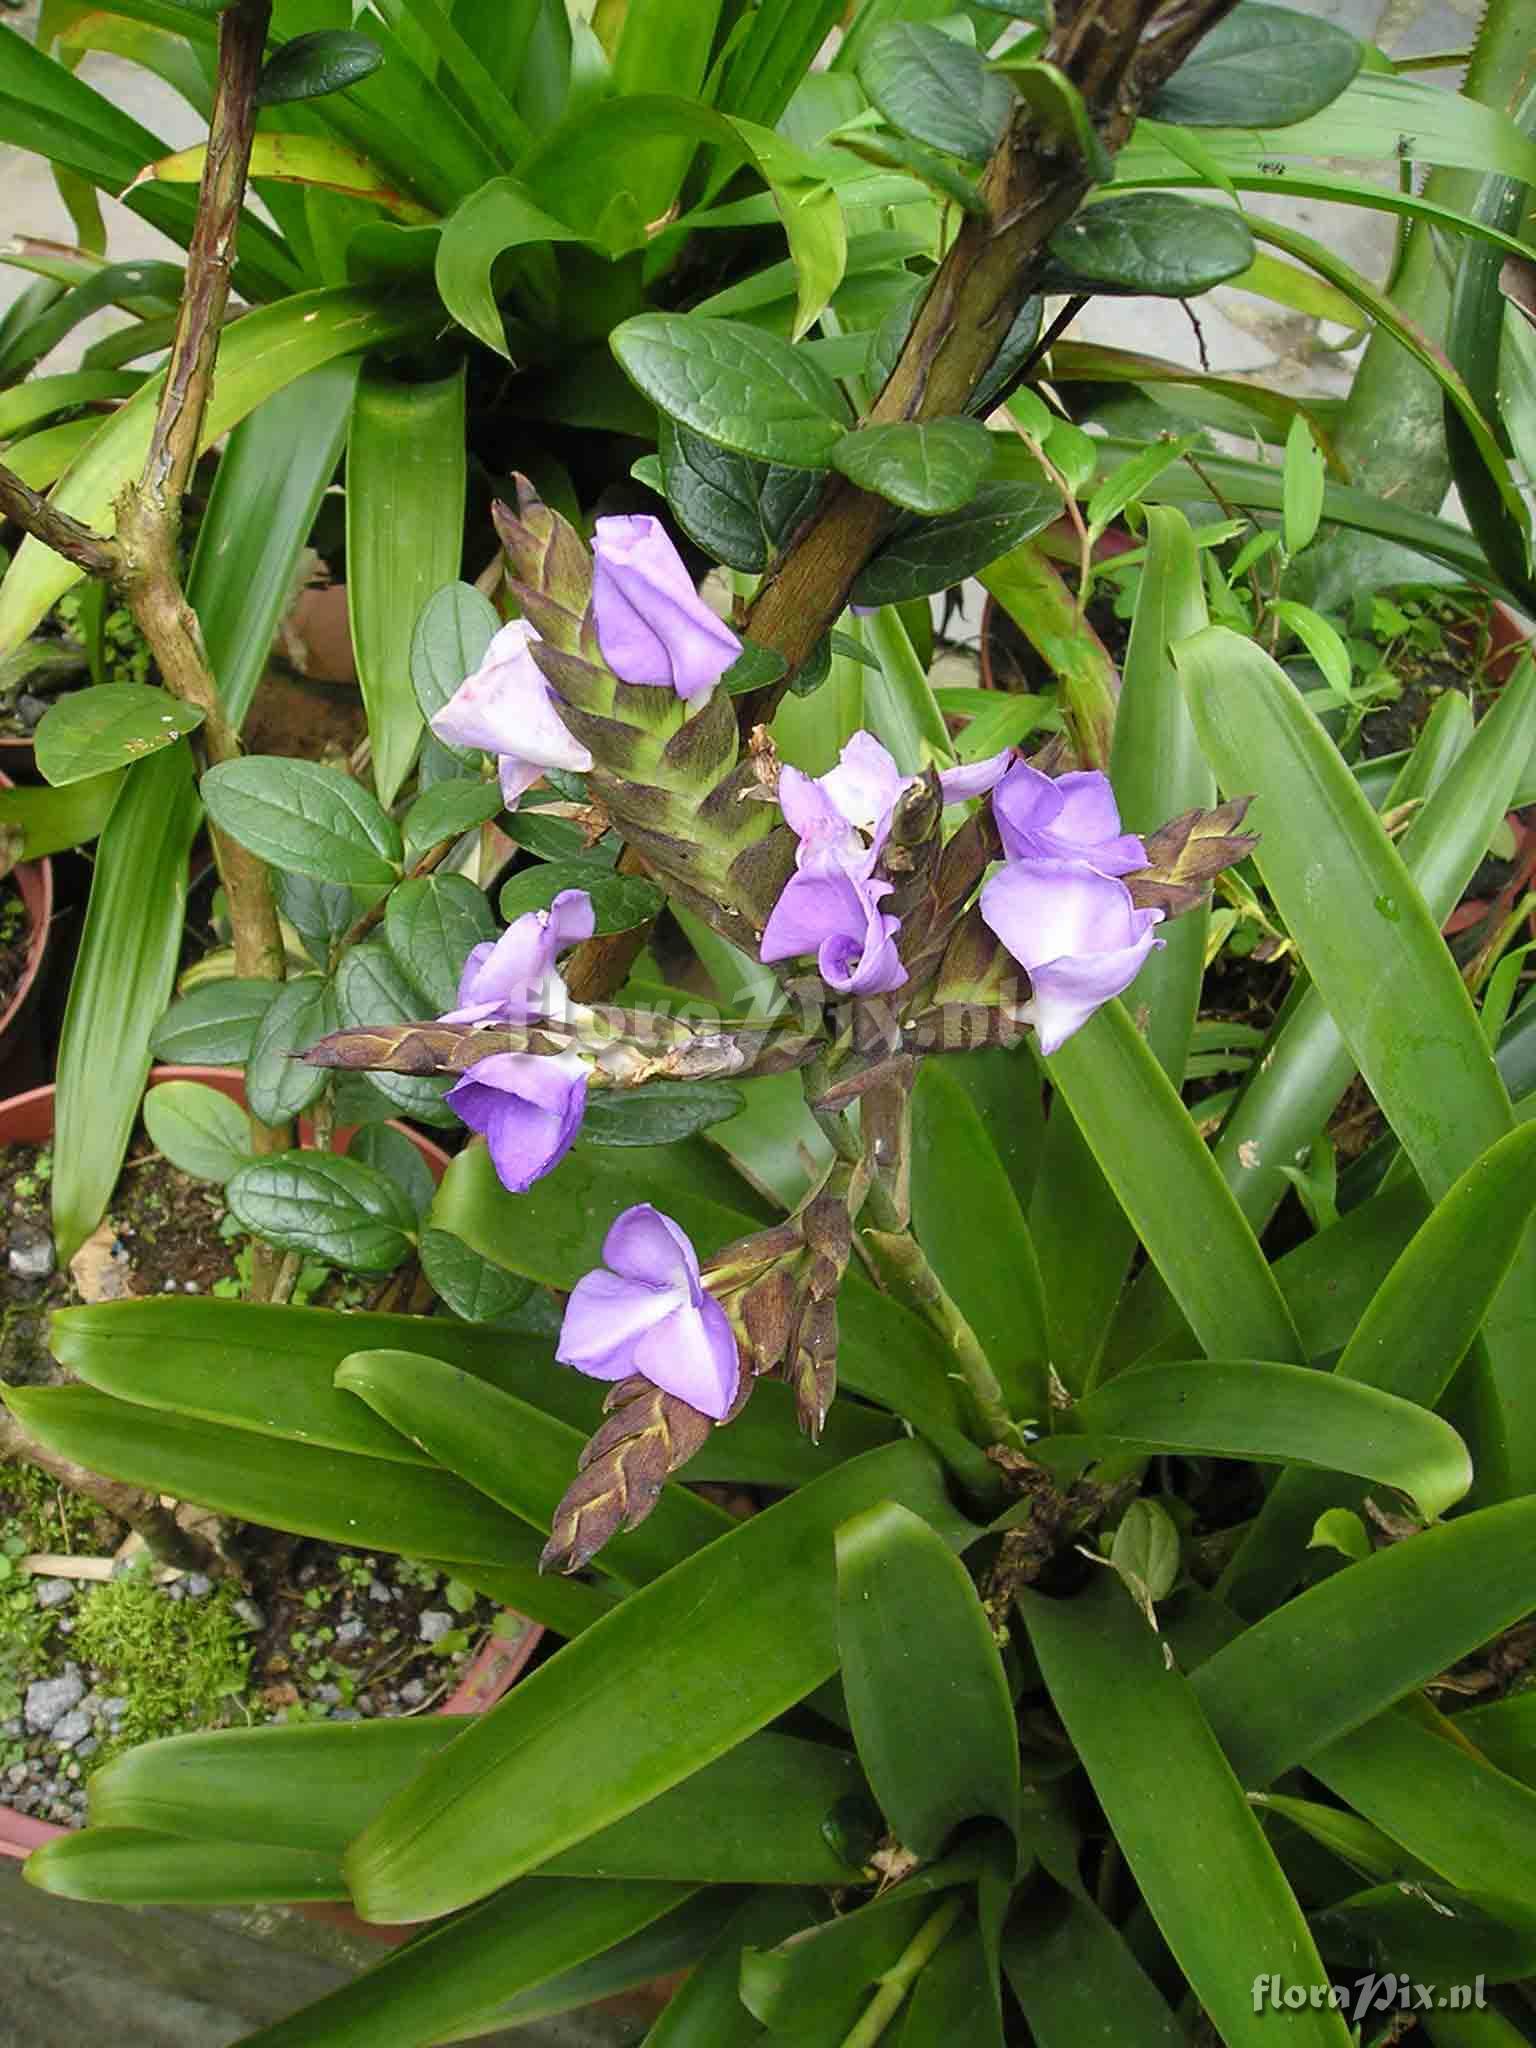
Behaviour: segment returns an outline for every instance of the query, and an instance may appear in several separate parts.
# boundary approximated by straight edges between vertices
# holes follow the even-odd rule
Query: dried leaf
[[[1210,810],[1192,810],[1170,821],[1147,839],[1148,866],[1124,877],[1134,903],[1140,908],[1160,908],[1170,917],[1193,908],[1203,900],[1215,875],[1249,856],[1257,842],[1257,836],[1237,832],[1252,799],[1244,795]]]

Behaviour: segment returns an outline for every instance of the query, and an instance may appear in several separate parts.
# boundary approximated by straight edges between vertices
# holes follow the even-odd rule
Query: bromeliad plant
[[[1485,2004],[1430,2013],[1435,2043],[1527,2041],[1536,1760],[1517,1627],[1535,1606],[1536,1441],[1529,1396],[1532,1019],[1491,988],[1481,1018],[1439,934],[1527,770],[1536,724],[1528,666],[1479,723],[1448,697],[1391,783],[1356,775],[1264,640],[1329,646],[1294,599],[1229,603],[1234,505],[1281,513],[1280,550],[1302,554],[1321,521],[1368,523],[1492,581],[1468,538],[1335,485],[1291,407],[1240,391],[1289,458],[1280,477],[1179,440],[1095,444],[1060,407],[1064,385],[1150,371],[1041,342],[1040,295],[1275,281],[1236,213],[1103,183],[1356,188],[1279,162],[1350,138],[1387,156],[1409,105],[1427,149],[1469,154],[1466,111],[1398,78],[1354,78],[1360,47],[1281,9],[1096,1],[1035,27],[1024,8],[863,5],[827,73],[804,74],[840,7],[545,7],[481,9],[410,0],[366,18],[384,69],[321,9],[282,9],[283,30],[330,37],[315,57],[242,0],[220,17],[218,81],[195,218],[167,161],[133,198],[193,233],[169,366],[83,443],[51,498],[45,449],[0,473],[4,509],[28,534],[0,588],[0,631],[24,634],[77,569],[131,604],[163,686],[82,691],[38,735],[50,788],[10,812],[26,834],[104,829],[61,1058],[57,1224],[67,1246],[98,1221],[156,1051],[242,1067],[252,1123],[192,1092],[150,1091],[145,1120],[268,1249],[245,1302],[150,1299],[60,1314],[53,1343],[79,1384],[7,1397],[49,1454],[273,1527],[436,1561],[564,1640],[484,1718],[229,1731],[145,1747],[92,1781],[91,1828],[34,1856],[33,1881],[72,1896],[139,1902],[332,1900],[420,1934],[352,1986],[255,2038],[266,2048],[409,2048],[528,2021],[689,1966],[651,2045],[1126,2042],[1345,2047],[1352,2023],[1328,1989],[1366,1972]],[[242,755],[237,736],[278,603],[348,426],[348,589],[370,723],[371,770]],[[1195,1039],[1214,877],[1305,969],[1206,1144],[1180,1090],[1210,1055]],[[1057,701],[938,702],[902,608],[976,571],[1059,652]],[[1270,1221],[1358,1074],[1387,1127],[1368,1172],[1313,1201],[1316,1235],[1277,1239]],[[190,839],[206,814],[224,881],[233,954],[171,1004]],[[1116,677],[1081,624],[1097,539],[1124,514],[1145,543],[1129,647]],[[28,69],[79,174],[107,180],[130,144],[108,123],[90,148],[76,80]],[[183,594],[176,529],[198,454],[269,392],[223,455]],[[291,1306],[300,1265],[316,1256],[381,1281],[359,1315]],[[279,225],[241,228],[242,285],[272,296],[215,346],[248,167]],[[484,354],[446,368],[426,268],[461,328],[526,365],[486,398]],[[431,1192],[386,1112],[476,1133]],[[498,489],[496,560],[462,559],[468,444]],[[1508,465],[1460,382],[1453,393],[1497,495]],[[531,422],[635,433],[598,460]],[[137,44],[192,82],[158,3]],[[1155,499],[1227,497],[1214,533]],[[1285,144],[1210,128],[1212,119],[1295,123]],[[1518,170],[1520,136],[1491,115],[1475,135]],[[358,82],[299,106],[322,58]],[[1373,2043],[1404,2031],[1367,1999],[1352,2016]],[[764,266],[756,236],[776,219],[791,260]],[[394,375],[336,364],[395,349]]]

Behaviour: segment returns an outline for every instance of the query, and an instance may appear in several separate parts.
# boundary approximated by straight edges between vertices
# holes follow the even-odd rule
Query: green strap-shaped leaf
[[[347,455],[347,551],[349,615],[373,753],[374,781],[382,803],[391,805],[410,768],[423,726],[411,679],[412,636],[426,600],[458,574],[463,540],[465,476],[464,429],[464,372],[434,382],[410,384],[370,372],[361,379],[353,408]]]
[[[1325,2048],[1347,2048],[1349,2033],[1340,2014],[1308,2007],[1278,2016],[1255,2010],[1254,1983],[1273,1974],[1282,1984],[1325,1985],[1328,1980],[1301,1911],[1210,1724],[1192,1680],[1166,1665],[1157,1639],[1119,1584],[1106,1574],[1077,1596],[1063,1601],[1025,1592],[1019,1602],[1044,1679],[1143,1897],[1198,2000],[1228,2048],[1265,2048],[1281,2028],[1289,2040]]]
[[[1046,1062],[1048,1074],[1064,1098],[1101,1169],[1204,1349],[1213,1356],[1250,1356],[1300,1362],[1304,1356],[1295,1327],[1263,1254],[1168,1078],[1137,1031],[1121,1001],[1109,1003]],[[1139,1133],[1136,1145],[1124,1142],[1128,1129]]]
[[[183,742],[135,765],[124,780],[98,845],[85,923],[72,977],[58,1055],[52,1215],[61,1260],[67,1260],[101,1220],[116,1186],[150,1065],[149,1038],[171,994],[182,941],[190,846],[200,818],[188,749]]]
[[[739,1996],[742,1959],[745,1950],[771,1947],[815,1925],[823,1910],[819,1899],[800,1891],[780,1889],[755,1892],[745,1900],[720,1932],[709,1952],[675,1994],[645,2038],[644,2048],[756,2048],[763,2038],[762,2027]]]
[[[423,332],[431,321],[419,304],[386,292],[346,288],[304,293],[255,310],[230,325],[220,344],[219,371],[204,419],[200,449],[212,447],[261,402],[320,365]],[[58,487],[54,500],[58,508],[99,531],[111,532],[117,493],[142,469],[164,376],[156,375],[98,430]],[[30,535],[22,544],[0,584],[0,653],[20,644],[82,572]]]
[[[461,325],[502,356],[509,356],[504,321],[492,282],[493,267],[505,252],[532,244],[542,246],[585,239],[534,204],[519,179],[506,175],[491,180],[461,204],[445,222],[435,260],[436,283],[445,305]]]
[[[1051,1897],[1031,1902],[1030,1910],[1016,1916],[1003,1934],[1003,1965],[1039,2048],[1079,2048],[1112,2009],[1120,2048],[1184,2048],[1184,2038],[1165,2000],[1148,1978],[1118,1929],[1085,1897],[1059,1888]]]
[[[1308,1771],[1412,1854],[1465,1892],[1509,1900],[1536,1910],[1536,1874],[1528,1848],[1536,1830],[1536,1792],[1469,1755],[1464,1749],[1401,1712],[1382,1715],[1309,1760]]]
[[[125,1829],[93,1829],[47,1842],[27,1864],[27,1881],[56,1896],[110,1905],[206,1907],[348,1899],[338,1855],[240,1842],[216,1841],[188,1842],[172,1835]]]
[[[968,1318],[1004,1389],[1011,1412],[1019,1419],[1041,1420],[1049,1411],[1047,1364],[1051,1354],[1040,1275],[1030,1231],[981,1113],[951,1072],[952,1060],[930,1060],[921,1066],[912,1105],[912,1205],[915,1233],[944,1285]]]
[[[931,1453],[911,1442],[859,1458],[741,1525],[634,1596],[529,1677],[387,1807],[348,1854],[348,1875],[362,1911],[386,1922],[416,1919],[474,1900],[654,1798],[765,1725],[828,1678],[836,1666],[833,1531],[853,1515],[888,1498],[902,1501],[959,1545],[970,1529],[946,1502]],[[607,1762],[599,1774],[589,1767],[597,1746]]]
[[[1372,1299],[1335,1368],[1334,1381],[1348,1378],[1430,1408],[1438,1405],[1512,1266],[1536,1204],[1536,1126],[1526,1125],[1502,1139],[1465,1170],[1418,1231]],[[1337,1476],[1289,1471],[1275,1485],[1222,1580],[1221,1591],[1240,1612],[1253,1613],[1279,1596],[1295,1571],[1317,1517],[1332,1507],[1357,1505],[1362,1490]]]
[[[1145,1365],[1088,1394],[1070,1413],[1071,1432],[1052,1445],[1071,1457],[1078,1429],[1090,1439],[1094,1455],[1165,1452],[1247,1459],[1359,1474],[1408,1493],[1427,1519],[1442,1514],[1467,1491],[1473,1477],[1465,1446],[1452,1427],[1415,1402],[1338,1375],[1322,1376],[1305,1367],[1254,1361],[1200,1361]]]
[[[1019,1788],[1018,1741],[1012,1702],[992,1630],[970,1578],[945,1541],[919,1517],[889,1502],[844,1524],[837,1532],[838,1640],[844,1687],[857,1748],[880,1806],[898,1839],[925,1859],[936,1857],[958,1824],[984,1815],[1017,1831]]]
[[[1432,1196],[1442,1195],[1467,1165],[1513,1127],[1509,1100],[1459,973],[1401,859],[1334,747],[1283,673],[1258,647],[1225,629],[1213,627],[1181,646],[1176,657],[1200,735],[1224,790],[1261,789],[1250,819],[1261,834],[1255,858],[1317,987],[1355,1056],[1356,1064]],[[1487,1329],[1489,1352],[1508,1430],[1509,1483],[1519,1490],[1536,1482],[1536,1416],[1527,1399],[1527,1361],[1536,1284],[1536,1247],[1522,1249]]]
[[[400,1433],[419,1444],[441,1465],[547,1535],[562,1495],[575,1477],[583,1439],[579,1432],[444,1361],[402,1349],[354,1351],[337,1367],[336,1384],[362,1400]],[[679,1486],[665,1489],[648,1518],[604,1550],[605,1567],[627,1583],[645,1583],[731,1528],[729,1515]]]
[[[246,716],[293,585],[299,555],[311,533],[322,496],[332,480],[343,451],[358,373],[356,358],[325,364],[273,393],[234,428],[220,459],[188,575],[188,596],[201,626],[205,649],[227,719],[238,729]]]
[[[684,1902],[689,1888],[661,1883],[593,1884],[583,1879],[539,1880],[504,1889],[473,1912],[423,1935],[354,1981],[285,2020],[247,2036],[244,2048],[415,2048],[465,2032],[479,2032],[499,2005],[592,1957]]]
[[[1459,1517],[1345,1568],[1269,1614],[1200,1666],[1191,1681],[1238,1777],[1258,1789],[1356,1727],[1528,1614],[1531,1608],[1530,1545],[1536,1538],[1536,1500],[1524,1499]],[[1275,1685],[1275,1672],[1285,1672],[1285,1686]]]

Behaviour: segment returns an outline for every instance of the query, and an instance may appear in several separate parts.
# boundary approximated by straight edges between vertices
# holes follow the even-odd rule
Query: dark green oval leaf
[[[992,153],[1014,104],[1014,96],[1005,79],[990,71],[975,48],[928,26],[900,21],[881,29],[869,42],[858,65],[859,82],[891,125],[918,141],[971,162],[983,163]]]
[[[508,922],[530,910],[547,908],[556,894],[565,889],[583,889],[590,895],[596,919],[596,933],[601,936],[633,928],[657,916],[666,898],[655,885],[639,877],[622,876],[577,862],[555,861],[533,867],[513,876],[502,888],[499,901],[500,913]]]
[[[1168,192],[1126,193],[1083,208],[1051,236],[1047,289],[1056,292],[1090,291],[1099,295],[1144,295],[1186,297],[1197,295],[1250,267],[1256,255],[1252,234],[1237,212]]]
[[[496,939],[498,927],[484,892],[460,875],[433,874],[409,880],[390,893],[384,927],[386,943],[398,967],[423,995],[429,1008],[438,1015],[452,1008],[456,1002],[459,980],[467,955],[476,944]]]
[[[365,1125],[354,1133],[344,1155],[384,1175],[405,1195],[419,1220],[424,1217],[435,1195],[436,1183],[432,1170],[420,1150],[403,1129],[387,1123]]]
[[[401,1263],[410,1252],[417,1219],[409,1198],[381,1173],[352,1159],[305,1151],[256,1160],[232,1176],[226,1187],[227,1206],[246,1229],[283,1249],[308,1254],[353,1272],[389,1272]]]
[[[504,805],[497,782],[455,777],[434,783],[417,797],[402,820],[406,863],[415,864],[429,851],[444,842],[450,842],[495,817]]]
[[[876,607],[930,595],[975,574],[1040,531],[1061,513],[1060,493],[1042,481],[986,484],[963,510],[936,519],[915,522],[899,532],[862,571],[851,592],[852,602]]]
[[[334,883],[383,884],[395,880],[403,850],[399,830],[367,789],[339,769],[314,762],[257,755],[211,768],[202,778],[201,793],[210,816],[219,827],[270,864]]]
[[[810,509],[824,481],[820,472],[761,463],[720,446],[663,414],[658,439],[661,487],[682,528],[714,559],[745,572],[761,572],[768,567],[782,544]]]
[[[143,1104],[143,1120],[151,1142],[175,1166],[194,1177],[222,1184],[250,1158],[250,1127],[239,1106],[220,1091],[204,1083],[176,1080],[149,1089]]]
[[[242,1067],[250,1058],[254,1033],[282,985],[268,980],[229,978],[203,984],[174,1001],[163,1015],[152,1036],[149,1047],[156,1058],[167,1063]]]
[[[384,51],[372,37],[353,30],[325,30],[299,36],[284,44],[265,64],[253,100],[258,107],[269,107],[339,92],[369,76],[384,62]]]
[[[303,976],[285,983],[256,1024],[246,1071],[246,1097],[253,1113],[266,1123],[278,1124],[299,1113],[318,1097],[327,1080],[325,1070],[307,1066],[293,1056],[307,1049],[337,1025],[337,1020],[330,984],[318,976]]]
[[[610,345],[626,375],[662,412],[714,442],[764,461],[802,469],[824,468],[849,425],[847,406],[835,381],[801,348],[746,323],[675,314],[644,314],[624,322],[612,333]]]
[[[1193,126],[1274,128],[1298,122],[1330,105],[1355,77],[1364,56],[1363,45],[1331,23],[1291,9],[1246,0],[1204,36],[1171,79],[1158,90],[1146,111],[1158,120]]]
[[[975,420],[952,418],[934,421],[882,424],[858,428],[844,437],[833,455],[834,466],[857,485],[909,510],[928,515],[958,511],[971,501],[991,461],[991,439],[985,428]]]
[[[127,683],[111,683],[68,693],[54,702],[35,729],[36,766],[46,781],[57,787],[115,770],[170,745],[202,724],[204,713],[155,688]]]
[[[588,1095],[580,1141],[605,1146],[661,1145],[681,1138],[738,1114],[746,1103],[740,1089],[718,1082],[655,1082],[637,1090],[599,1091]]]
[[[342,957],[335,980],[337,1009],[342,1027],[355,1028],[420,1020],[422,1001],[416,989],[401,971],[384,939],[371,939],[353,948]],[[456,1122],[452,1111],[444,1108],[442,1098],[451,1083],[443,1079],[372,1071],[367,1080],[399,1112],[446,1129]]]
[[[456,1315],[468,1322],[490,1323],[518,1308],[529,1297],[534,1283],[490,1263],[451,1232],[435,1228],[422,1230],[418,1250],[423,1273],[441,1300]]]

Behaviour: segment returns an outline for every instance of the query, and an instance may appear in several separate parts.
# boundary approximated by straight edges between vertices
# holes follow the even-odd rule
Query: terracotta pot
[[[39,861],[24,862],[13,870],[13,876],[28,915],[30,927],[28,949],[22,975],[9,1002],[0,1013],[0,1060],[4,1055],[5,1046],[36,984],[50,936],[54,899],[52,862],[45,858]],[[8,776],[0,773],[0,788],[15,787]]]

